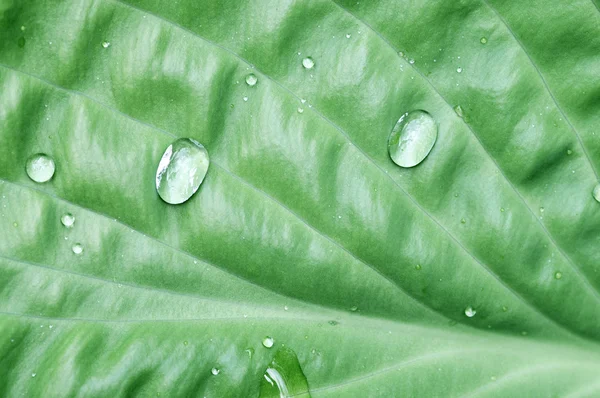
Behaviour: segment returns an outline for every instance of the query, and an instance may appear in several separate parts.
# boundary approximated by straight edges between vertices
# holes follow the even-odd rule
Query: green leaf
[[[338,1],[86,0],[0,0],[0,389],[0,396],[89,397],[143,396],[256,397],[282,346],[296,354],[298,362],[286,358],[294,385],[289,394],[304,394],[302,371],[312,397],[471,396],[596,396],[600,394],[600,205],[591,195],[600,173],[600,6],[597,0]],[[183,205],[172,206],[159,199],[154,182],[158,162],[169,144],[182,136],[195,139],[207,148],[212,163],[198,192]],[[425,160],[415,168],[401,169],[389,159],[386,140],[402,113],[419,109],[429,112],[439,125],[437,142]],[[49,154],[57,164],[54,179],[39,185],[24,172],[27,159],[35,153]],[[72,228],[63,227],[59,219],[68,212],[76,217]],[[251,87],[244,79],[252,72],[259,80]],[[262,345],[265,335],[275,339],[272,349]],[[301,65],[305,56],[314,60],[312,69]],[[78,256],[71,248],[78,242],[84,249]]]

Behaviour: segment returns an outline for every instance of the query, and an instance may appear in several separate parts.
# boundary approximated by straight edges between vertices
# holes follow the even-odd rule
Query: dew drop
[[[567,155],[571,155],[572,154],[572,150],[570,149],[567,150]]]
[[[555,279],[559,280],[560,279],[561,279],[563,275],[562,272],[558,271],[554,274]]]
[[[251,73],[247,75],[245,79],[247,85],[253,87],[251,86],[255,86],[257,83],[258,79],[255,74]]]
[[[421,163],[430,152],[434,145],[437,139],[438,127],[435,121],[431,115],[425,111],[421,110],[416,110],[404,114],[398,121],[392,130],[388,142],[388,148],[391,159],[399,166],[408,168],[413,167]]]
[[[463,224],[467,223],[466,222],[466,221],[463,217],[460,222]]]
[[[25,31],[26,29],[27,28],[23,25],[20,27],[21,31]]]
[[[592,194],[594,198],[597,202],[600,202],[600,184],[598,184],[593,190]]]
[[[507,312],[508,311],[508,307],[506,306],[502,306],[502,310],[503,312]]]
[[[52,158],[44,154],[40,153],[32,156],[27,160],[26,167],[26,171],[29,177],[34,181],[39,183],[43,183],[49,181],[53,177],[55,170],[55,164]]]
[[[486,37],[482,37],[480,40],[480,43],[483,44],[487,44],[488,41]]]
[[[502,207],[500,210],[501,212],[505,212],[505,208]]]
[[[36,377],[37,373],[31,373],[31,377],[33,378]]]
[[[415,60],[411,58],[408,62],[410,63],[408,64],[412,64],[411,65],[415,63]]]
[[[349,39],[351,36],[351,34],[346,34],[346,38]]]
[[[289,308],[286,304],[286,306],[284,306],[284,310],[287,311],[289,310]]]
[[[284,398],[291,397],[301,397],[310,398],[309,387],[308,382],[294,351],[286,347],[282,347],[277,352],[265,372],[261,381],[259,398],[276,397]]]
[[[302,64],[304,68],[308,69],[312,69],[313,68],[315,63],[311,57],[307,57],[302,60]]]
[[[107,48],[110,47],[111,43],[110,45],[110,42],[106,41],[103,41],[101,44],[103,48]]]
[[[181,138],[172,143],[166,150],[161,159],[156,172],[156,188],[159,195],[164,202],[171,204],[179,204],[185,202],[195,193],[206,176],[209,166],[209,158],[207,150],[199,143],[193,139],[185,138]]]
[[[457,105],[453,108],[455,112],[460,118],[463,118],[464,114],[463,107],[462,109],[461,105]]]
[[[74,225],[75,219],[75,217],[70,213],[65,213],[61,218],[61,222],[65,227],[70,228]]]
[[[419,264],[418,263],[415,267],[416,270],[421,270],[422,268],[423,267]]]
[[[464,312],[467,317],[471,318],[476,315],[476,310],[470,306],[466,308]]]
[[[305,111],[304,110],[302,107],[298,107],[297,111],[299,111],[297,112],[301,114]]]
[[[83,246],[81,244],[77,243],[73,245],[72,248],[73,253],[74,253],[78,255],[82,253],[83,251]]]
[[[350,306],[350,311],[352,312],[356,312],[358,309],[358,307],[356,306],[352,306],[351,308]]]
[[[267,348],[269,348],[273,347],[274,343],[274,339],[268,336],[266,336],[262,341],[262,345]]]
[[[540,213],[542,213],[546,210],[545,209],[544,207],[540,207],[539,211],[540,209]]]
[[[218,368],[214,367],[211,370],[211,374],[215,376],[219,374],[220,372],[220,370]]]

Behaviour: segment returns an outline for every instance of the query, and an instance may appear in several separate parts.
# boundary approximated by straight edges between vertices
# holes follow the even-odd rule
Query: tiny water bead
[[[251,73],[247,75],[245,79],[247,85],[252,87],[256,85],[258,81],[258,79],[256,75],[252,73]]]
[[[299,397],[310,398],[309,386],[296,354],[294,351],[286,347],[282,347],[277,352],[265,372],[261,381],[259,398],[274,397],[286,398],[289,397]]]
[[[595,200],[600,203],[600,184],[598,184],[593,190],[592,194]]]
[[[394,163],[405,168],[413,167],[421,163],[430,152],[435,144],[437,138],[438,128],[437,124],[431,115],[425,111],[421,110],[416,110],[403,114],[392,130],[389,138],[388,145],[389,154]]]
[[[464,114],[463,107],[462,109],[461,105],[457,105],[453,108],[455,112],[460,118],[463,118]]]
[[[555,279],[559,280],[560,279],[561,279],[563,275],[562,272],[558,271],[554,274]]]
[[[419,264],[418,263],[415,267],[416,270],[421,270],[422,268],[423,267]]]
[[[75,217],[70,213],[65,213],[61,218],[61,222],[65,227],[70,228],[74,225],[75,219]]]
[[[262,340],[262,344],[265,348],[269,348],[273,347],[274,343],[274,339],[271,337],[267,336]]]
[[[466,308],[464,312],[467,317],[471,318],[476,315],[476,310],[470,306]]]
[[[83,246],[81,244],[77,243],[73,245],[72,248],[73,253],[74,253],[78,255],[82,253],[83,251]]]
[[[101,44],[103,48],[107,48],[110,47],[111,43],[110,45],[110,42],[106,41],[103,41]]]
[[[458,67],[456,71],[458,72],[456,73],[462,73],[463,70],[462,67]]]
[[[302,64],[304,68],[308,69],[312,69],[313,68],[315,64],[313,59],[311,57],[307,57],[302,60]]]
[[[164,202],[171,204],[181,204],[188,200],[198,189],[207,174],[210,162],[207,150],[201,144],[194,140],[189,138],[181,138],[172,143],[166,150],[161,159],[156,172],[156,188],[159,195]]]
[[[350,309],[351,312],[356,312],[358,309],[358,307],[356,306],[352,306]]]
[[[305,111],[304,110],[302,107],[298,107],[297,111],[299,111],[297,112],[301,114]]]
[[[55,164],[52,158],[47,155],[42,153],[39,153],[32,156],[27,160],[26,167],[26,171],[30,179],[38,183],[43,183],[49,181],[53,177],[55,170]]]
[[[219,374],[220,372],[220,370],[218,368],[214,367],[211,370],[211,374],[215,376]]]
[[[481,45],[482,44],[486,44],[488,41],[486,37],[482,37],[480,40]]]

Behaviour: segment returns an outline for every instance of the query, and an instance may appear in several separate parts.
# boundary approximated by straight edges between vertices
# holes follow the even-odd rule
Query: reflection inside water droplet
[[[404,114],[398,121],[391,132],[388,143],[389,154],[394,163],[402,167],[413,167],[421,163],[430,152],[436,141],[438,128],[436,123],[430,114],[422,110],[416,110]]]
[[[251,73],[246,76],[245,80],[248,86],[255,86],[258,80],[258,79],[255,74]]]
[[[312,69],[313,68],[315,63],[311,57],[307,57],[302,60],[302,64],[304,68],[308,69]]]
[[[476,315],[476,310],[470,306],[466,308],[464,312],[466,316],[470,318]]]
[[[269,348],[273,347],[274,343],[274,339],[268,336],[266,336],[262,341],[262,345],[267,348]]]
[[[65,227],[70,228],[72,227],[75,221],[75,217],[70,213],[65,213],[61,218],[61,222]]]
[[[220,371],[218,368],[214,367],[211,370],[211,374],[216,376],[217,375],[221,372]]]
[[[27,160],[26,167],[26,171],[29,177],[34,181],[39,183],[43,183],[49,181],[53,177],[55,170],[55,164],[52,158],[45,154],[41,153],[32,156]]]
[[[276,397],[284,398],[293,397],[303,397],[310,398],[308,382],[299,363],[296,353],[288,347],[283,347],[277,351],[274,358],[266,370],[261,381],[259,398]]]
[[[83,251],[83,246],[81,244],[77,243],[73,245],[72,248],[73,253],[74,253],[78,255],[82,253]]]

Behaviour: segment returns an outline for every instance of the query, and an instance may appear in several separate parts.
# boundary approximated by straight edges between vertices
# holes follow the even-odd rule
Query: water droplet
[[[186,346],[188,345],[188,341],[187,340],[182,343]]]
[[[207,150],[199,143],[193,139],[185,138],[181,138],[172,143],[166,150],[161,159],[156,174],[156,188],[159,195],[163,201],[172,204],[179,204],[185,202],[195,193],[206,176],[209,166],[209,158]]]
[[[348,38],[348,40],[351,36],[351,34],[346,34],[346,38]]]
[[[350,306],[350,311],[355,312],[359,309],[358,308],[357,306],[352,306],[351,308]]]
[[[75,219],[75,217],[70,213],[65,213],[61,218],[61,222],[65,227],[70,228],[74,225]]]
[[[462,73],[463,70],[462,67],[458,67],[456,71],[458,72],[456,73]]]
[[[507,312],[508,311],[508,307],[506,306],[502,306],[502,310],[503,312]]]
[[[83,246],[81,244],[77,243],[73,245],[72,248],[73,253],[74,253],[78,255],[82,253],[83,251]]]
[[[486,37],[482,37],[480,40],[481,45],[482,44],[486,44],[488,40],[487,39]]]
[[[463,217],[460,222],[463,224],[467,223],[466,222],[466,221]]]
[[[285,307],[284,305],[284,310],[287,311],[288,311],[289,307],[286,305]]]
[[[419,264],[418,263],[415,267],[416,270],[421,270],[422,268],[423,267]]]
[[[307,69],[312,69],[314,66],[314,62],[312,58],[311,57],[307,57],[303,59],[302,62],[303,67]]]
[[[330,321],[327,322],[332,326],[335,326],[339,324],[340,323],[334,320],[330,320]]]
[[[27,28],[23,25],[20,27],[21,31],[25,31],[26,29]]]
[[[303,372],[297,357],[294,351],[286,347],[282,347],[277,352],[272,361],[267,368],[261,381],[259,398],[276,397],[284,398],[296,396],[310,398],[308,382]]]
[[[55,164],[52,158],[44,154],[40,153],[34,155],[29,158],[26,164],[26,171],[29,177],[34,181],[39,183],[43,183],[49,181],[53,177],[55,170]]]
[[[273,347],[274,343],[274,339],[268,336],[266,336],[262,341],[262,345],[267,348],[269,348]]]
[[[13,222],[13,227],[16,227],[14,228],[18,227],[18,223],[17,222]]]
[[[220,371],[218,368],[214,367],[211,370],[211,374],[216,376],[217,375],[221,372]]]
[[[460,118],[463,118],[464,114],[463,108],[459,105],[457,105],[453,108],[455,112]]]
[[[248,101],[248,97],[246,96],[244,96],[243,99],[244,102],[247,102]]]
[[[571,149],[568,149],[567,152],[568,155],[571,155],[573,153]]]
[[[245,351],[248,355],[250,359],[252,358],[255,352],[254,348],[247,348]]]
[[[500,210],[501,212],[505,212],[505,208],[502,207]]]
[[[540,209],[539,209],[542,214],[545,210],[545,208],[544,207],[540,207]]]
[[[107,48],[110,47],[111,43],[110,45],[110,42],[106,41],[103,41],[101,44],[103,48]]]
[[[404,57],[405,55],[406,54],[402,51],[399,51],[398,54],[400,57]]]
[[[391,132],[388,143],[388,148],[391,159],[398,165],[402,167],[413,167],[421,163],[430,152],[436,141],[437,137],[438,127],[435,121],[430,114],[422,110],[416,110],[404,114],[398,121]]]
[[[305,111],[304,110],[302,107],[298,107],[297,111],[299,111],[297,112],[301,114]]]
[[[464,312],[467,317],[471,318],[476,315],[476,310],[470,306],[466,308]]]
[[[408,64],[412,64],[411,65],[415,63],[415,60],[411,58],[408,62],[410,63]]]
[[[253,87],[251,86],[255,86],[257,83],[258,79],[255,74],[251,73],[247,75],[245,79],[247,85]]]
[[[563,275],[562,272],[558,271],[554,274],[555,279],[559,280],[560,279],[561,279]]]
[[[31,377],[33,378],[36,377],[37,374],[35,373],[31,373]]]
[[[600,184],[598,184],[593,190],[592,194],[595,200],[599,202],[600,202]]]

